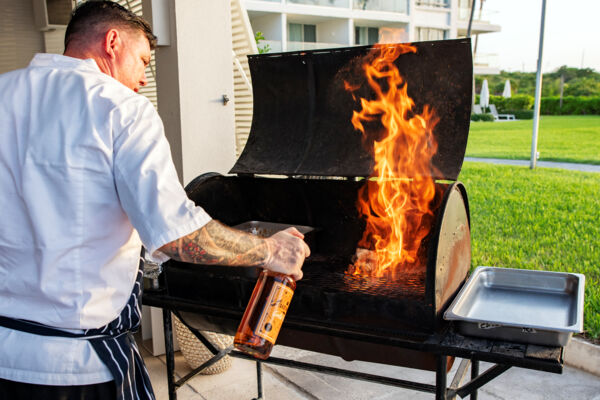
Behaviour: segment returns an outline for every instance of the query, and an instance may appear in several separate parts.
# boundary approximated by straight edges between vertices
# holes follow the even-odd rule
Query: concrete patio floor
[[[565,359],[570,358],[569,363],[597,372],[596,376],[565,364],[562,375],[513,367],[480,389],[478,399],[483,400],[561,400],[566,399],[589,400],[600,400],[600,347],[587,343],[575,345],[565,352]],[[349,400],[434,399],[435,395],[323,374],[263,364],[263,395],[265,400]],[[255,362],[234,358],[231,367],[225,372],[215,375],[197,375],[176,392],[178,400],[250,400],[257,396]],[[431,384],[435,384],[435,376],[433,372],[362,362],[346,362],[340,358],[277,345],[271,355],[280,357],[379,375]],[[150,373],[157,400],[168,400],[165,356],[153,357],[144,347],[140,347]],[[600,173],[600,166],[538,161],[538,167],[559,168]],[[177,380],[191,371],[181,353],[177,351],[175,360]],[[523,160],[507,160],[472,158],[466,157],[466,161],[495,163],[527,166],[530,162]],[[456,360],[448,376],[450,383],[460,361]],[[485,371],[491,364],[481,363],[480,372]]]
[[[263,364],[263,392],[265,400],[344,400],[435,399],[433,394],[419,392],[323,374]],[[582,371],[565,365],[563,374],[546,373],[514,367],[479,390],[479,399],[485,400],[514,399],[532,399],[557,400],[561,399],[600,400],[600,377]],[[215,375],[199,375],[193,378],[177,391],[177,400],[251,400],[257,396],[255,362],[234,358],[231,367],[223,373]],[[271,355],[312,363],[326,364],[330,366],[425,383],[434,384],[436,375],[432,372],[364,362],[346,362],[340,358],[277,345]],[[140,346],[149,371],[156,395],[158,400],[168,400],[165,356],[154,357]],[[180,352],[176,352],[176,372],[179,378],[191,371]],[[448,377],[450,382],[459,363],[458,359]],[[485,371],[491,364],[481,363],[480,372]]]

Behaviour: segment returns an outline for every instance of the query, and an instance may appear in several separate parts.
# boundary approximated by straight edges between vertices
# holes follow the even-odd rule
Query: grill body
[[[229,225],[235,225],[250,220],[265,220],[282,223],[312,226],[316,228],[309,241],[312,254],[303,267],[304,277],[298,284],[286,320],[308,327],[305,331],[283,327],[277,343],[349,358],[428,368],[435,364],[420,365],[428,357],[409,354],[391,355],[389,349],[382,352],[378,345],[362,343],[341,337],[311,333],[309,327],[319,326],[343,331],[356,331],[393,336],[424,337],[440,329],[443,324],[441,314],[464,281],[470,266],[470,237],[468,204],[464,188],[461,183],[439,184],[435,223],[423,242],[419,253],[423,264],[421,269],[409,272],[396,281],[350,276],[346,272],[364,228],[364,222],[357,213],[353,202],[362,183],[341,180],[247,178],[212,175],[199,177],[187,187],[188,196],[215,218]],[[170,261],[164,272],[168,296],[189,303],[191,307],[181,315],[187,323],[199,329],[234,334],[250,296],[258,275],[257,268],[237,268],[195,265]],[[212,307],[213,313],[193,313],[193,304]]]
[[[433,202],[434,218],[419,249],[417,267],[406,271],[398,280],[363,278],[346,274],[365,228],[365,221],[357,214],[356,203],[359,190],[373,171],[373,138],[364,140],[351,123],[352,114],[359,106],[354,96],[373,99],[374,93],[365,80],[363,64],[374,54],[370,46],[249,56],[254,100],[253,122],[247,145],[230,172],[238,176],[223,176],[212,173],[199,176],[186,187],[187,195],[216,219],[230,226],[252,221],[308,226],[316,228],[306,238],[312,253],[303,266],[304,278],[299,282],[278,340],[279,344],[336,355],[344,358],[431,369],[435,366],[433,355],[357,339],[353,332],[382,337],[404,337],[423,340],[443,328],[442,313],[465,279],[470,266],[470,238],[468,201],[464,186],[456,181],[462,165],[468,136],[472,85],[471,45],[469,39],[414,43],[417,52],[400,55],[394,62],[407,85],[407,93],[414,101],[413,113],[420,113],[427,107],[433,108],[439,120],[432,133],[438,148],[425,174],[446,183],[436,183],[436,196]],[[170,261],[166,267],[163,279],[168,296],[180,302],[182,319],[194,328],[234,334],[258,277],[257,269],[194,265]],[[345,89],[344,81],[360,88],[352,93]]]

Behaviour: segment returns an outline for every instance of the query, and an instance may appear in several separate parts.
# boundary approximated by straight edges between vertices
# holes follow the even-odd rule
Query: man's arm
[[[279,232],[268,238],[261,238],[226,226],[213,219],[202,228],[188,235],[162,246],[159,250],[171,258],[185,262],[212,265],[245,266],[257,266],[292,276],[298,281],[302,276],[301,268],[305,258],[311,253],[303,239],[303,235],[294,228]]]

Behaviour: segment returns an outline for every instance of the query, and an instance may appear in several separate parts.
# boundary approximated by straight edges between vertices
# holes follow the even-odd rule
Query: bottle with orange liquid
[[[263,360],[268,358],[275,343],[296,287],[295,280],[289,276],[269,271],[263,270],[259,277],[234,339],[234,345],[239,350]]]

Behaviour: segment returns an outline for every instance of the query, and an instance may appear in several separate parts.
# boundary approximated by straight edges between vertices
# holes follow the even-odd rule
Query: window
[[[448,34],[446,30],[434,28],[416,28],[416,41],[423,41],[440,40],[447,39]]]
[[[379,39],[379,28],[375,27],[363,27],[355,26],[355,44],[360,45],[371,45],[377,43]]]
[[[289,41],[300,42],[316,42],[316,25],[302,24],[288,23],[288,33]]]
[[[434,7],[449,8],[449,1],[447,0],[417,0],[416,3],[417,6],[425,6]]]

